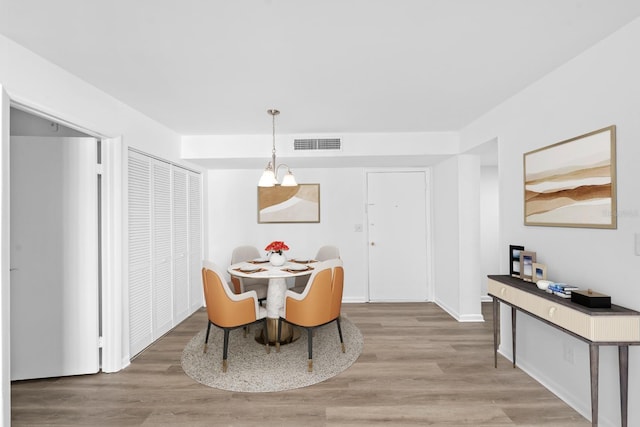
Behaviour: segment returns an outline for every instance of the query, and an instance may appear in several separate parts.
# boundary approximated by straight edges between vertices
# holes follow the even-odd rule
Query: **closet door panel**
[[[173,243],[173,304],[174,318],[176,324],[185,319],[189,313],[189,274],[188,241],[189,235],[188,212],[188,171],[174,166],[172,169],[172,183],[173,215],[172,219]]]
[[[170,164],[154,160],[153,165],[153,256],[154,260],[153,277],[153,285],[154,337],[158,337],[170,330],[173,325],[172,294],[172,261],[171,204],[171,168]]]
[[[201,175],[190,171],[188,178],[189,204],[189,298],[190,312],[193,312],[203,306],[203,288],[201,272],[202,264],[202,217],[201,208],[202,204],[201,195],[202,194]]]
[[[130,353],[134,356],[153,341],[152,307],[152,261],[151,244],[152,240],[151,229],[152,210],[151,201],[151,163],[149,158],[134,152],[129,152],[128,167],[128,234],[129,260],[128,264]]]

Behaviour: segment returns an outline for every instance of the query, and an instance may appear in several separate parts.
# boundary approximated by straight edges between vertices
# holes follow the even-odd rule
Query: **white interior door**
[[[98,276],[98,203],[96,161],[97,141],[92,138],[67,138],[11,137],[11,234],[10,238],[11,288],[11,380],[95,373],[99,371]]]
[[[426,171],[411,171],[409,172],[367,172],[367,185],[369,256],[369,301],[426,301],[428,296],[427,265],[427,225]]]

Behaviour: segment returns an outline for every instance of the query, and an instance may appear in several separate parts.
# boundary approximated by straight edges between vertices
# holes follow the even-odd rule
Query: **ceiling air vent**
[[[341,150],[341,138],[306,138],[304,139],[294,139],[294,151],[315,150]]]

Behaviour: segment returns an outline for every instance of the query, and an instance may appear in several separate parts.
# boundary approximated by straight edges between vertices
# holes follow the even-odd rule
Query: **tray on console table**
[[[497,367],[499,310],[498,301],[511,305],[512,323],[512,347],[513,367],[516,367],[516,311],[520,310],[589,344],[590,356],[591,399],[592,425],[597,427],[598,417],[598,381],[599,345],[617,345],[619,352],[619,372],[622,427],[627,427],[628,385],[628,345],[640,345],[640,312],[612,304],[610,308],[590,308],[541,290],[533,283],[506,275],[488,275],[488,293],[493,298],[494,366]]]

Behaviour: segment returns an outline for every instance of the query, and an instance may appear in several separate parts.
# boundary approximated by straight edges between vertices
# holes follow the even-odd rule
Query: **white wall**
[[[20,110],[15,108],[11,108],[10,117],[10,130],[11,136],[35,136],[58,137],[85,137],[89,135],[83,133],[54,122]]]
[[[433,244],[434,286],[435,301],[456,318],[460,318],[460,297],[459,242],[460,234],[458,213],[459,205],[458,191],[459,175],[459,169],[458,158],[452,158],[435,166],[433,170],[433,232],[434,240]]]
[[[115,160],[125,166],[128,146],[194,169],[200,168],[180,159],[180,136],[164,126],[150,119],[126,105],[4,37],[0,35],[0,84],[8,94],[11,101],[56,118],[65,123],[70,123],[95,135],[110,137],[122,136],[124,148],[120,151],[123,157]],[[120,281],[123,298],[122,305],[122,364],[128,363],[127,282],[126,268]],[[122,247],[117,253],[122,255],[122,262],[126,267],[126,190],[126,167],[122,167],[122,188],[116,190],[123,203],[122,217],[124,224]],[[9,335],[8,325],[3,323],[3,339]],[[3,290],[9,284],[3,279],[1,286]],[[8,123],[3,116],[3,126]],[[3,217],[7,206],[3,206]]]
[[[434,167],[433,193],[434,243],[434,291],[436,303],[459,321],[482,321],[480,292],[481,286],[478,278],[481,273],[479,252],[480,246],[480,160],[478,156],[464,154],[442,162]]]
[[[53,116],[101,135],[113,137],[122,135],[125,144],[174,162],[184,163],[180,157],[180,136],[164,126],[143,115],[132,108],[22,47],[6,37],[0,35],[0,49],[4,53],[0,58],[0,80],[12,101],[27,105],[29,107]]]
[[[491,166],[481,167],[480,186],[480,244],[481,248],[480,253],[481,273],[478,279],[481,281],[481,296],[487,296],[487,275],[500,271],[500,260],[505,251],[501,249],[499,237],[499,185],[498,168]]]
[[[343,143],[340,151],[326,153],[332,157],[349,157],[388,156],[450,155],[458,152],[458,132],[436,132],[408,133],[381,133],[375,134],[365,133],[338,135],[330,134],[314,135],[314,137],[341,137]],[[217,159],[258,157],[262,160],[270,155],[269,135],[198,135],[198,136],[183,136],[183,157],[191,158]],[[320,153],[316,151],[294,151],[293,138],[303,138],[309,135],[289,135],[278,132],[276,143],[279,156],[319,157]]]
[[[481,310],[480,280],[481,264],[479,253],[481,248],[480,235],[480,157],[472,154],[463,154],[458,156],[459,174],[458,192],[459,244],[459,250],[458,263],[460,274],[459,286],[460,290],[460,308],[459,321],[483,321]]]
[[[634,233],[640,233],[640,142],[640,56],[635,55],[640,37],[640,18],[630,24],[485,115],[461,131],[462,150],[495,138],[499,140],[500,200],[500,239],[504,254],[500,261],[500,273],[508,273],[507,256],[508,244],[523,244],[529,250],[536,251],[540,262],[547,264],[550,279],[573,284],[611,295],[613,303],[640,311],[640,296],[637,279],[640,273],[640,257],[634,255]],[[523,225],[523,153],[577,136],[613,124],[617,125],[617,154],[618,226],[616,230],[550,227],[527,227]],[[588,350],[587,345],[525,316],[518,316],[518,359],[520,365],[589,419]],[[600,358],[600,425],[620,425],[617,356],[615,348],[603,347]],[[632,403],[640,401],[640,347],[629,348],[629,425],[640,425],[640,407]],[[501,351],[510,357],[509,315],[503,310]],[[574,363],[567,362],[563,356],[565,351],[573,351]]]
[[[338,168],[334,169],[296,169],[296,178],[299,183],[320,183],[320,223],[288,224],[257,224],[257,184],[261,170],[210,170],[208,174],[208,205],[209,243],[206,250],[206,256],[224,268],[229,265],[233,247],[247,244],[255,246],[261,251],[273,240],[283,240],[291,249],[285,254],[290,257],[313,257],[321,245],[334,245],[338,247],[345,265],[344,302],[364,301],[367,288],[367,246],[364,210],[365,202],[365,187],[364,168]],[[362,226],[363,232],[354,231],[356,223]]]

